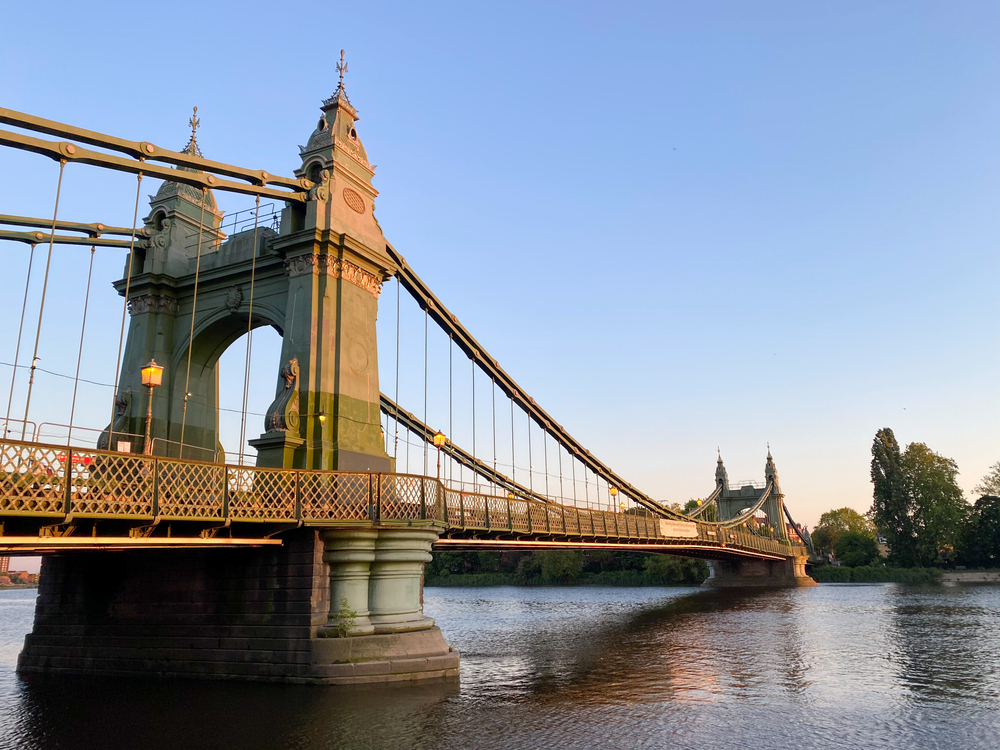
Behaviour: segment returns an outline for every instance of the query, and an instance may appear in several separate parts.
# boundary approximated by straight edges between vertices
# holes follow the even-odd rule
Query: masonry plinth
[[[423,561],[437,532],[426,528],[359,528],[291,531],[281,547],[192,551],[160,550],[72,553],[44,558],[33,631],[27,636],[17,665],[20,673],[59,673],[155,676],[329,684],[348,684],[458,679],[459,654],[451,649],[432,619],[422,615],[420,587]]]
[[[756,587],[789,588],[814,586],[818,585],[805,571],[806,555],[773,561],[753,559],[718,561],[709,561],[710,577],[701,585],[711,588],[733,588]]]

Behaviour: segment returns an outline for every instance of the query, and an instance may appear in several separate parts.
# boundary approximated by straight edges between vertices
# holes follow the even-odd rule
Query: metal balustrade
[[[24,442],[0,441],[0,516],[32,516],[44,519],[85,518],[142,522],[173,521],[247,523],[286,523],[310,526],[432,523],[446,527],[448,533],[472,533],[477,539],[500,537],[694,547],[731,548],[735,551],[786,557],[801,553],[791,546],[747,532],[691,521],[684,537],[670,537],[669,532],[678,521],[643,515],[596,510],[450,489],[433,478],[413,475],[272,469],[218,464]]]

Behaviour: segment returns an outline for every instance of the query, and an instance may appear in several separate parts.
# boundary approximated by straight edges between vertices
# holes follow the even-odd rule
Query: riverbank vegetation
[[[1000,462],[995,463],[974,491],[981,496],[970,505],[957,483],[958,467],[953,460],[936,453],[923,443],[911,443],[902,451],[891,429],[877,431],[872,448],[871,477],[873,488],[873,504],[864,516],[851,508],[840,508],[823,514],[811,537],[817,551],[838,560],[841,566],[814,566],[811,574],[819,581],[910,581],[933,580],[942,568],[1000,568]]]
[[[600,585],[637,586],[699,584],[709,575],[705,561],[625,551],[589,551],[564,549],[540,551],[488,551],[434,552],[432,561],[425,567],[425,584],[429,586],[556,585]]]

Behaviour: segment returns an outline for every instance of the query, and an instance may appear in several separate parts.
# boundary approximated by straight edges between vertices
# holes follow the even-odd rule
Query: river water
[[[56,678],[21,680],[13,671],[24,633],[30,629],[35,591],[0,591],[0,748],[179,748],[412,749],[653,748],[705,749],[870,748],[906,750],[1000,748],[1000,586],[963,584],[907,585],[825,585],[809,589],[735,593],[683,588],[427,588],[424,610],[437,619],[450,643],[462,653],[461,684],[403,688],[357,689],[145,679]]]

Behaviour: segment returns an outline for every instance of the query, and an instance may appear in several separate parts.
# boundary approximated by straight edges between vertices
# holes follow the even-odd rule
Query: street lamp
[[[447,443],[447,439],[444,433],[439,430],[432,438],[433,444],[437,449],[437,481],[440,482],[441,454],[441,450]]]
[[[148,388],[148,399],[145,432],[144,449],[144,455],[150,455],[152,450],[151,429],[152,409],[151,411],[152,393],[154,388],[160,386],[162,382],[163,368],[155,363],[155,360],[151,358],[150,362],[146,366],[141,369],[141,377],[142,385]]]
[[[613,508],[614,505],[614,500],[617,496],[618,492],[618,488],[614,486],[609,486],[609,493],[611,497],[611,502]]]

